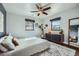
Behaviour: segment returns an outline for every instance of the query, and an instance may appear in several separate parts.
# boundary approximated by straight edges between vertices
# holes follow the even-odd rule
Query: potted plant
[[[47,23],[46,25],[41,24],[40,26],[39,24],[39,27],[42,33],[41,32],[41,37],[44,37],[44,28],[45,30],[47,26],[48,27]]]
[[[63,29],[60,29],[60,32],[58,33],[63,34]]]

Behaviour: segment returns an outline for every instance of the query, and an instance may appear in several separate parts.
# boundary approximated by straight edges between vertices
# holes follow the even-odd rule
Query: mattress
[[[49,48],[50,43],[49,45],[48,41],[45,40],[40,38],[33,37],[31,38],[26,38],[18,40],[19,44],[19,46],[17,46],[14,50],[1,54],[3,56],[29,56],[42,51],[48,48]]]

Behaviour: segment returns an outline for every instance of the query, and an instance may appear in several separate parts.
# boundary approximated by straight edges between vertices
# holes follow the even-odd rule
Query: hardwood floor
[[[76,49],[76,51],[75,56],[79,56],[79,49]]]

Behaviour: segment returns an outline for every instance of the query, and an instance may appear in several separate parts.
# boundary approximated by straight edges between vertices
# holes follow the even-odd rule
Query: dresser
[[[56,34],[46,33],[45,36],[47,40],[55,42],[60,43],[64,42],[64,34]]]

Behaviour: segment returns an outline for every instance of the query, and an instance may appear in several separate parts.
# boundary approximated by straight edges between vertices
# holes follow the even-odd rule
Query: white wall
[[[35,21],[37,24],[38,22],[41,23],[40,19],[38,19],[31,17],[23,16],[10,13],[7,13],[7,20],[6,27],[7,25],[6,29],[7,27],[7,32],[14,36],[19,37],[26,37],[39,36],[40,35],[40,31],[39,28],[35,27],[35,30],[33,31],[25,31],[25,18],[36,20]]]
[[[35,29],[34,31],[25,31],[25,18],[31,18],[35,20],[36,20],[37,24],[38,23],[48,24],[49,28],[51,28],[51,24],[50,19],[56,18],[57,17],[61,17],[61,27],[64,31],[65,38],[64,36],[66,42],[68,39],[68,19],[75,18],[75,17],[79,17],[79,7],[77,7],[79,6],[75,7],[71,9],[69,9],[65,11],[58,13],[56,13],[56,14],[49,17],[46,17],[42,19],[39,18],[38,20],[38,18],[28,17],[29,16],[25,17],[27,16],[22,16],[9,13],[7,13],[7,25],[6,23],[7,28],[7,32],[12,34],[13,36],[22,37],[27,37],[38,36],[40,32],[40,30],[36,28]],[[54,33],[58,33],[60,32],[54,31],[52,32]],[[47,32],[47,31],[46,30],[46,32]]]
[[[61,17],[61,27],[64,31],[65,38],[64,36],[65,41],[69,40],[68,39],[68,20],[72,18],[79,17],[79,7],[77,7],[79,6],[75,7],[71,9],[69,9],[65,11],[59,13],[55,13],[57,14],[51,16],[48,18],[46,18],[44,22],[46,22],[44,23],[49,25],[50,28],[51,24],[50,19],[56,18],[57,17]],[[54,32],[53,30],[53,33],[56,33],[56,31]],[[57,33],[58,33],[58,32],[57,31]]]

